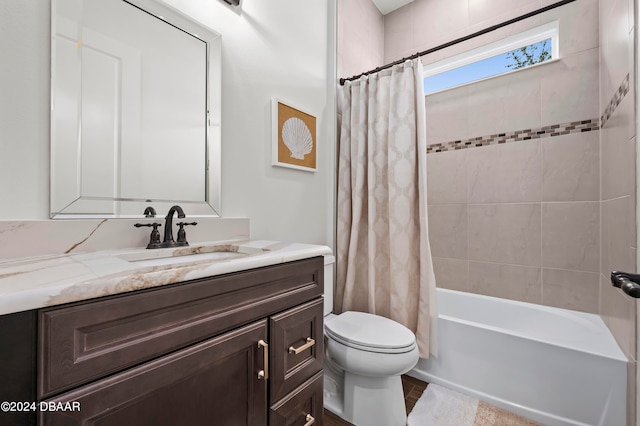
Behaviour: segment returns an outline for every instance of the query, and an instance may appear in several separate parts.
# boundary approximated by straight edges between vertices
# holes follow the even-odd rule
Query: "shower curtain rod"
[[[363,76],[378,72],[391,67],[395,65],[404,63],[405,61],[415,59],[420,57],[443,49],[479,36],[493,31],[506,26],[537,15],[564,5],[576,1],[574,0],[563,0],[528,13],[498,24],[492,26],[482,30],[446,43],[409,56],[358,75],[347,78],[340,78],[340,85],[344,85],[345,82],[355,80]]]

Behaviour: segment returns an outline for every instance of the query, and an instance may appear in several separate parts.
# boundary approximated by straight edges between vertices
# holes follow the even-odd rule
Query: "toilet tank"
[[[325,316],[333,311],[334,291],[334,273],[335,257],[332,255],[325,255],[324,258],[324,314]]]

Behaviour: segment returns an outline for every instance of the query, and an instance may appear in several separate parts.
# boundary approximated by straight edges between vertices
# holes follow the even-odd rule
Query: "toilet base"
[[[357,426],[405,426],[407,420],[401,376],[379,377],[362,376],[347,372],[342,377],[336,377],[335,372],[325,371],[325,382],[324,405],[332,413]]]
[[[344,406],[347,420],[356,425],[370,425],[401,426],[406,425],[407,418],[401,379],[400,376],[382,377],[373,377],[361,376],[346,372],[344,390]]]
[[[325,365],[324,378],[324,387],[323,402],[324,408],[330,411],[339,417],[344,418],[344,402],[343,381],[344,377],[332,369]]]

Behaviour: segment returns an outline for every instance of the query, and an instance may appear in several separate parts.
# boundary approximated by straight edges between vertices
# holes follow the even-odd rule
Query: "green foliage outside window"
[[[505,67],[515,70],[546,61],[547,60],[551,59],[551,53],[549,39],[542,42],[527,46],[511,51],[506,54],[506,59],[513,61],[513,63],[505,65]]]

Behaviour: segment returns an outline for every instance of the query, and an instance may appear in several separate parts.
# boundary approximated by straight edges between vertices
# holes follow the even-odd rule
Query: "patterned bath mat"
[[[470,397],[435,384],[429,384],[409,415],[407,422],[407,426],[449,426],[453,425],[460,426],[539,426],[534,422]]]

